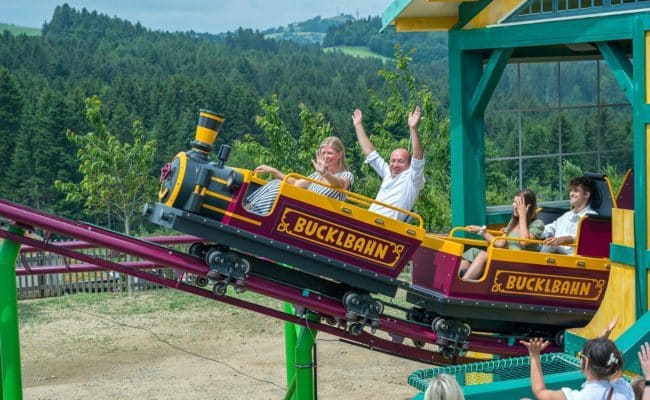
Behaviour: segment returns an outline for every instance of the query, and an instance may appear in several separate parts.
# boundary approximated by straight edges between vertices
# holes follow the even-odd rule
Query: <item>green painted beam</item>
[[[473,115],[471,111],[470,102],[483,74],[482,53],[473,51],[461,51],[458,41],[462,38],[464,31],[449,31],[449,80],[450,126],[451,186],[452,226],[463,226],[470,223],[477,224],[485,223],[486,214],[485,177],[485,148],[483,128],[484,124],[483,115]]]
[[[494,49],[485,68],[480,81],[470,101],[469,111],[472,116],[483,116],[484,112],[504,70],[513,51],[512,47],[507,49]]]
[[[603,57],[607,62],[613,74],[622,88],[630,102],[634,103],[633,82],[633,67],[631,62],[628,57],[620,47],[616,43],[608,42],[597,42],[596,44]]]
[[[379,30],[381,31],[385,30],[404,10],[411,2],[413,0],[393,0],[390,5],[386,8],[382,14],[382,28]]]
[[[612,243],[610,246],[610,257],[611,261],[623,264],[630,265],[635,265],[635,248]]]
[[[634,202],[635,206],[634,219],[634,244],[636,251],[635,261],[636,269],[636,302],[637,318],[641,318],[648,310],[647,304],[648,292],[648,284],[646,270],[637,267],[648,265],[647,245],[648,217],[647,209],[648,205],[646,195],[648,190],[647,161],[647,147],[646,126],[649,116],[644,114],[648,108],[646,102],[646,71],[648,67],[646,63],[646,31],[650,30],[650,13],[644,13],[636,18],[633,25],[634,33],[632,38],[633,48],[633,61],[634,92],[632,105],[633,109],[633,134]]]
[[[601,42],[630,39],[634,31],[634,27],[638,18],[645,18],[646,13],[627,14],[580,18],[568,20],[555,20],[512,25],[504,24],[482,29],[464,30],[458,44],[463,50],[477,50],[499,48],[511,48],[531,46],[543,46],[557,44],[574,44],[596,42]]]

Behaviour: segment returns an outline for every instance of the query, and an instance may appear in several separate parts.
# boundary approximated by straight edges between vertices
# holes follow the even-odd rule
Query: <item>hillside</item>
[[[299,110],[301,102],[311,113],[321,113],[334,132],[349,145],[354,143],[350,114],[356,107],[370,109],[368,91],[386,94],[391,90],[379,73],[381,69],[395,67],[378,59],[353,57],[339,51],[326,54],[319,45],[302,45],[290,41],[266,39],[261,33],[243,29],[220,36],[190,32],[174,33],[154,31],[122,19],[84,10],[80,11],[65,5],[56,8],[50,21],[44,24],[42,36],[0,35],[0,114],[9,116],[0,122],[0,152],[9,155],[6,168],[0,169],[0,189],[11,198],[24,204],[73,217],[80,217],[80,207],[63,202],[62,194],[53,187],[54,180],[78,180],[76,150],[66,137],[67,130],[82,134],[90,130],[85,114],[85,99],[97,95],[102,102],[103,114],[108,130],[124,140],[129,139],[133,121],[140,120],[149,138],[156,140],[156,158],[150,174],[157,175],[160,168],[179,151],[186,149],[194,132],[198,110],[204,108],[221,113],[226,117],[218,142],[231,142],[248,134],[255,140],[265,143],[264,131],[254,121],[261,112],[260,101],[277,94],[281,113],[287,131],[298,136],[303,126]],[[445,99],[444,66],[413,65],[418,82],[435,88],[441,99]],[[370,114],[367,119],[368,127],[383,116]],[[432,75],[431,70],[439,70],[440,74]],[[351,150],[351,157],[359,156]]]
[[[14,35],[25,34],[31,36],[37,36],[41,34],[41,30],[37,28],[25,27],[7,23],[0,22],[0,32],[7,31]]]
[[[341,25],[346,23],[355,21],[354,17],[342,14],[338,16],[327,18],[316,17],[305,21],[292,23],[285,27],[280,27],[267,30],[261,32],[266,38],[291,41],[302,44],[321,44],[327,33],[330,28]]]

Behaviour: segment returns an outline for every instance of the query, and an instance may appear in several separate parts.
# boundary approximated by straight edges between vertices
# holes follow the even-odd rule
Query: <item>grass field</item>
[[[392,59],[378,54],[371,51],[368,47],[362,46],[338,46],[334,47],[330,47],[323,49],[326,51],[341,51],[346,54],[357,57],[366,58],[376,58],[380,59],[384,62]]]
[[[37,36],[41,34],[41,30],[39,28],[35,28],[19,26],[11,24],[5,23],[0,22],[0,32],[4,32],[6,30],[15,35],[25,34],[29,36]]]

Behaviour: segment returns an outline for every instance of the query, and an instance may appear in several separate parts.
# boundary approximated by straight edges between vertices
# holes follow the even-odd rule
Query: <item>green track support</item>
[[[22,400],[22,393],[18,314],[16,280],[16,261],[21,244],[5,239],[0,247],[0,370],[1,374],[0,400]],[[24,230],[11,226],[8,231],[22,235]]]
[[[286,358],[287,392],[284,398],[286,400],[313,400],[317,398],[315,387],[315,368],[312,349],[313,349],[317,331],[287,322],[284,324],[285,338],[285,354]],[[284,303],[284,312],[293,315],[295,311],[292,305]]]

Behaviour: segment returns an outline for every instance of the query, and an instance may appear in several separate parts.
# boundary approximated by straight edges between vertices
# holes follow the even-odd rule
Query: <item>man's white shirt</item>
[[[412,157],[410,166],[407,170],[403,171],[395,177],[391,177],[389,165],[375,150],[366,157],[365,162],[371,166],[379,175],[382,179],[381,185],[376,197],[378,201],[410,211],[411,211],[420,191],[423,187],[425,182],[424,173],[424,158],[419,160]],[[368,210],[384,215],[388,217],[402,220],[405,216],[397,211],[377,204],[372,204]]]

